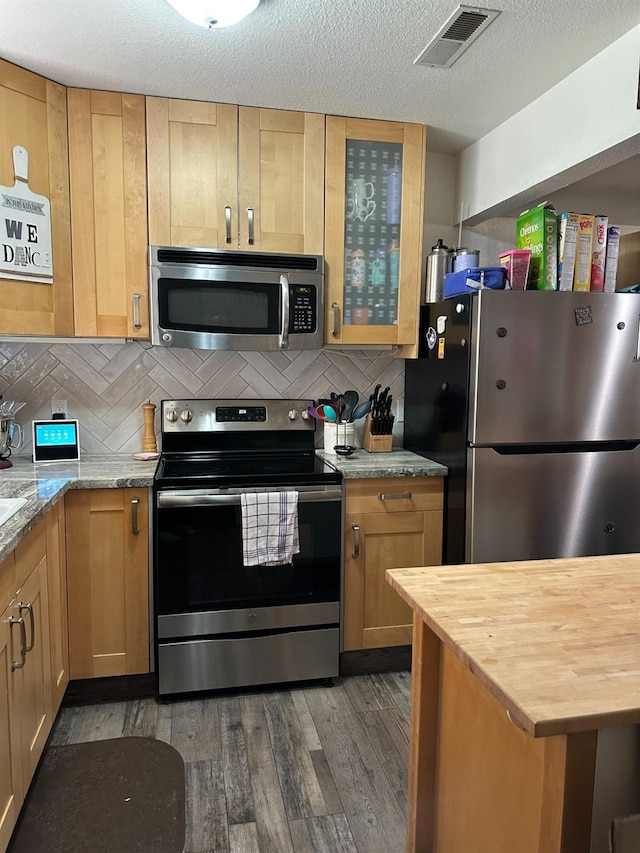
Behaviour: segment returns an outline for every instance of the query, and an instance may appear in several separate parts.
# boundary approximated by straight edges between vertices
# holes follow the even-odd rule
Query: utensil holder
[[[363,446],[366,451],[371,452],[388,452],[392,450],[393,438],[393,434],[381,435],[371,435],[371,416],[367,415],[365,423],[363,438]]]
[[[324,450],[329,453],[334,454],[334,447],[341,445],[355,446],[355,423],[324,423]]]

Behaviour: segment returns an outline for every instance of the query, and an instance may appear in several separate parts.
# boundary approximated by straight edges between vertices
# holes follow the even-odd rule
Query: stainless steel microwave
[[[316,255],[299,255],[151,246],[149,251],[151,340],[154,345],[217,350],[297,350],[319,348],[323,345],[324,305],[324,258]]]

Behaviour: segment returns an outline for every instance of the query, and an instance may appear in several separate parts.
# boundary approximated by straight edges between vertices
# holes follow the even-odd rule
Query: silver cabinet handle
[[[337,302],[333,302],[331,306],[333,310],[333,323],[331,332],[332,336],[337,337],[339,333],[339,325],[340,317],[339,313],[340,307]]]
[[[131,529],[132,535],[137,536],[140,532],[138,522],[138,509],[140,500],[137,496],[131,500],[132,510],[131,525],[132,525]]]
[[[20,618],[10,617],[9,620],[10,630],[14,624],[20,624],[21,640],[21,646],[20,650],[21,662],[16,661],[12,659],[11,669],[14,671],[25,666],[26,660],[26,632],[24,619],[21,616]],[[13,652],[12,657],[13,659]]]
[[[247,208],[248,226],[248,244],[253,246],[254,242],[254,211],[252,207]]]
[[[232,242],[231,229],[231,207],[227,205],[224,209],[225,211],[225,241],[228,245]]]
[[[413,493],[409,492],[394,494],[379,493],[378,498],[383,501],[386,500],[406,500],[411,499]]]
[[[289,296],[290,296],[288,275],[284,274],[280,276],[281,304],[281,329],[279,339],[279,345],[280,349],[287,349],[289,342]]]
[[[358,559],[360,555],[360,526],[356,524],[352,524],[352,528],[354,532],[354,549],[352,554],[352,558]]]
[[[35,623],[33,607],[32,603],[27,603],[19,602],[17,606],[21,615],[23,610],[27,610],[29,614],[31,635],[31,640],[30,644],[25,644],[25,652],[29,652],[33,649],[35,642]],[[25,630],[25,641],[26,639],[26,628]]]
[[[133,324],[135,329],[140,329],[141,327],[140,305],[141,293],[133,293]]]

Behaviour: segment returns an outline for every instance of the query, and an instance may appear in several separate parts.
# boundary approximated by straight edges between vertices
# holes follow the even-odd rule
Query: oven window
[[[239,506],[162,508],[157,511],[156,591],[159,615],[250,607],[323,602],[339,600],[340,580],[340,502],[312,503],[300,502],[299,507],[299,529],[300,551],[289,565],[271,566],[242,566],[241,511]]]
[[[209,281],[201,283],[161,277],[159,281],[159,310],[160,326],[164,329],[214,333],[277,334],[279,330],[280,298],[278,286],[268,284]]]

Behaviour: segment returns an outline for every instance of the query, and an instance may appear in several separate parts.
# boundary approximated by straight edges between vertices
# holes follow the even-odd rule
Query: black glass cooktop
[[[155,477],[156,485],[171,487],[183,485],[193,486],[202,483],[228,486],[253,484],[286,485],[324,483],[328,484],[341,482],[341,474],[335,471],[314,455],[306,454],[302,455],[292,454],[283,455],[245,454],[236,456],[227,453],[224,457],[190,456],[180,455],[161,458]]]

